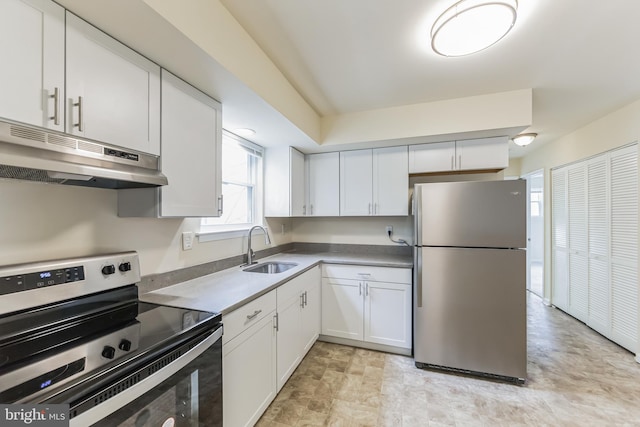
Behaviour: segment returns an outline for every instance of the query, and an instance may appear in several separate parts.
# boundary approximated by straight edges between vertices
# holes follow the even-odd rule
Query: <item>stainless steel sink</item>
[[[274,274],[281,273],[290,269],[297,266],[297,263],[279,262],[264,262],[243,269],[244,272],[248,272],[270,274]]]

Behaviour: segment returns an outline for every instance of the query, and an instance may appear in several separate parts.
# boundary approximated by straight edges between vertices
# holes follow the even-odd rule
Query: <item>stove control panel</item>
[[[85,276],[84,268],[81,264],[80,266],[76,266],[58,269],[51,269],[34,273],[20,274],[10,276],[0,277],[0,295],[57,285],[84,280]]]

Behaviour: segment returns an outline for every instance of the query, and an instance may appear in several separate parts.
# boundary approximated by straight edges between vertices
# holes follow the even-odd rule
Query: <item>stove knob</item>
[[[113,347],[109,346],[105,346],[103,349],[102,354],[102,356],[108,359],[113,359],[115,355],[115,350]]]
[[[118,349],[125,351],[130,351],[132,345],[131,341],[124,339],[119,343]]]
[[[107,265],[102,268],[102,274],[106,276],[109,275],[111,275],[115,273],[115,267],[112,263],[111,265]]]
[[[118,268],[120,272],[126,272],[131,270],[131,263],[129,262],[123,262],[125,263],[121,263]]]

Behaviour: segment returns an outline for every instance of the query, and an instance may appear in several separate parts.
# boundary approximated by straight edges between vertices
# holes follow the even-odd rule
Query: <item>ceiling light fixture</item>
[[[468,55],[486,49],[500,40],[510,31],[516,20],[517,0],[461,0],[443,12],[435,22],[431,30],[431,45],[434,51],[442,56],[454,57]]]
[[[523,133],[525,134],[520,134],[514,137],[512,140],[516,145],[523,146],[529,145],[537,137],[537,133]]]
[[[236,135],[244,137],[250,137],[255,135],[256,133],[257,132],[253,129],[249,128],[237,128],[233,131]]]

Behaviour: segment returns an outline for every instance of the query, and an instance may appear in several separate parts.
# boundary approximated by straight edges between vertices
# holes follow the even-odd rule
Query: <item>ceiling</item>
[[[223,4],[313,109],[321,116],[334,115],[531,88],[533,92],[533,125],[525,131],[538,133],[540,137],[528,148],[511,146],[511,157],[521,156],[635,100],[640,98],[640,57],[638,53],[640,2],[624,0],[519,0],[518,18],[512,32],[489,49],[467,57],[447,58],[436,55],[430,50],[428,34],[432,24],[440,13],[456,0],[335,0],[311,1],[289,0],[219,0]]]

